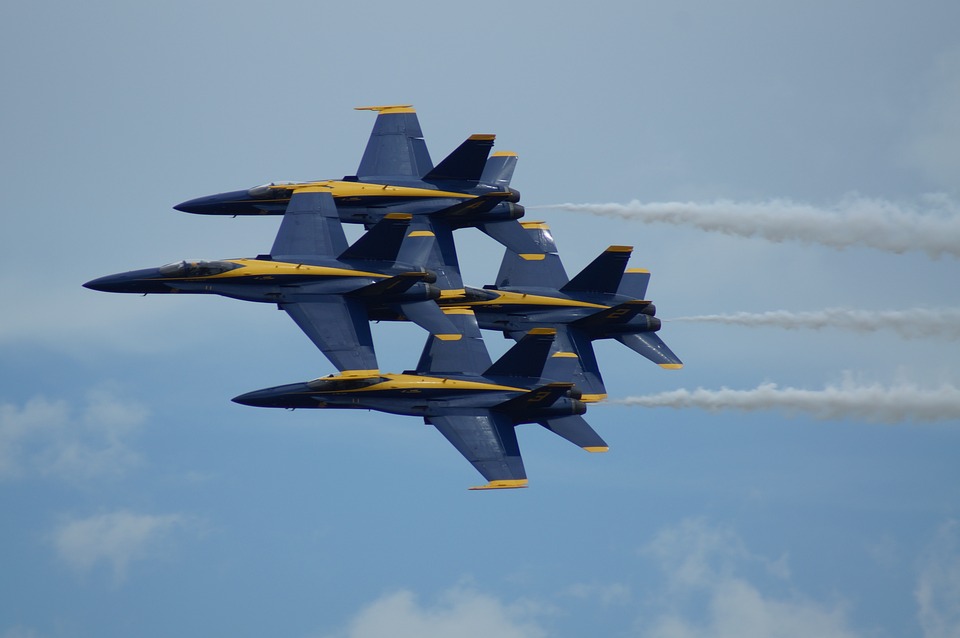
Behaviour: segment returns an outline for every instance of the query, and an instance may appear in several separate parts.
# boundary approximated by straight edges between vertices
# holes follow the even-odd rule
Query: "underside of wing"
[[[508,417],[489,412],[473,415],[452,415],[427,417],[427,421],[435,426],[484,477],[489,483],[470,489],[490,489],[519,488],[527,486],[527,480],[516,436],[514,425]]]
[[[281,308],[286,311],[311,340],[340,371],[354,371],[358,370],[375,371],[378,367],[366,311],[361,303],[341,296],[331,295],[318,301],[281,304]]]

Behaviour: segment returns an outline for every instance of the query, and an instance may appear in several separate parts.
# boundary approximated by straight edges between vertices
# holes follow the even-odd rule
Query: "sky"
[[[960,5],[946,0],[777,3],[757,1],[447,3],[182,2],[54,1],[0,7],[0,158],[6,185],[0,260],[0,638],[223,635],[346,638],[377,636],[712,636],[943,637],[960,635],[960,285]],[[109,295],[80,287],[93,277],[190,258],[251,257],[270,248],[280,219],[198,217],[171,210],[186,199],[278,180],[338,178],[355,172],[374,118],[356,105],[414,103],[435,163],[472,133],[496,133],[496,148],[520,154],[514,181],[530,219],[549,222],[570,275],[610,244],[635,246],[630,266],[652,271],[649,295],[664,322],[660,335],[686,364],[681,371],[662,370],[617,343],[596,344],[611,400],[591,407],[586,418],[611,446],[608,454],[588,454],[533,424],[519,430],[530,488],[472,493],[479,476],[440,435],[417,419],[376,413],[263,410],[230,403],[238,393],[329,374],[333,369],[289,319],[269,306],[213,297]],[[426,337],[416,326],[377,324],[373,332],[383,370],[412,368]],[[493,283],[501,253],[498,243],[469,228],[456,233],[466,283]],[[505,352],[507,341],[490,333],[491,353]]]

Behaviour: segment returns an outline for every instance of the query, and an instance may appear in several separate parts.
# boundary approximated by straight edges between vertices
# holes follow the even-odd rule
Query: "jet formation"
[[[543,222],[521,222],[520,192],[510,187],[517,160],[515,152],[491,152],[495,135],[473,134],[434,167],[412,105],[360,107],[378,115],[356,174],[337,180],[281,181],[189,200],[173,207],[183,212],[211,215],[283,215],[270,252],[250,258],[184,261],[102,277],[83,284],[92,290],[144,294],[195,293],[273,304],[285,311],[338,371],[312,380],[248,392],[232,399],[242,405],[296,409],[362,409],[419,417],[446,437],[488,482],[474,489],[520,488],[528,485],[515,426],[535,422],[589,452],[606,452],[609,446],[583,418],[588,406],[607,397],[592,341],[613,338],[664,369],[678,369],[683,363],[656,334],[661,327],[654,304],[645,298],[651,273],[626,266],[633,248],[613,244],[572,278],[568,278],[549,227]],[[370,325],[373,321],[411,321],[429,333],[416,368],[397,374],[379,371]],[[503,245],[504,253],[495,283],[476,288],[463,283],[452,233],[473,226]],[[498,331],[518,343],[492,363],[480,330]],[[342,226],[342,222],[363,224],[367,232],[349,246]]]

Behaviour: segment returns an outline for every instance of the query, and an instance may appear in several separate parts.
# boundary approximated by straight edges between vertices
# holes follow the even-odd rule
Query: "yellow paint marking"
[[[614,245],[608,247],[605,252],[618,252],[616,253],[624,252],[628,253],[632,252],[633,248],[632,246],[626,246]]]
[[[532,261],[537,261],[544,260],[547,254],[544,253],[536,253],[532,254],[518,254],[522,259]]]
[[[430,189],[359,182],[349,182],[333,180],[323,180],[323,181],[288,184],[275,184],[271,189],[295,192],[329,192],[336,198],[363,197],[393,197],[474,199],[478,196],[465,193]]]
[[[475,314],[473,310],[469,308],[465,307],[451,306],[453,307],[445,307],[441,309],[444,314],[451,315],[473,315]]]
[[[547,223],[543,221],[527,221],[525,222],[520,222],[521,226],[526,229],[532,229],[549,230],[549,227]]]
[[[604,393],[599,393],[595,394],[583,394],[580,399],[582,402],[589,403],[593,403],[602,401],[606,399],[608,395]]]
[[[665,364],[658,364],[661,368],[668,369],[679,369],[683,368],[683,364],[663,363]]]
[[[432,231],[424,230],[417,231],[412,231],[406,236],[411,237],[433,237],[436,235]]]
[[[408,220],[412,219],[412,214],[408,213],[389,213],[385,215],[386,220],[387,219]]]
[[[539,327],[538,328],[534,328],[529,331],[528,334],[535,335],[556,335],[556,329]]]
[[[374,376],[379,376],[380,372],[379,369],[373,369],[365,370],[360,369],[356,370],[348,370],[340,372],[338,375],[332,375],[324,378],[331,378],[335,377],[342,378],[364,378]]]
[[[520,488],[524,488],[528,487],[528,479],[514,479],[512,480],[498,480],[490,481],[487,485],[470,487],[469,490],[509,489]]]
[[[319,266],[273,261],[250,259],[227,260],[244,267],[209,276],[210,279],[220,279],[243,278],[257,276],[307,275],[311,276],[340,277],[366,277],[380,279],[386,279],[387,275],[365,271]]]
[[[629,268],[624,272],[629,273],[637,273],[648,274],[651,272],[647,269],[639,268]]]
[[[473,134],[467,139],[475,141],[490,141],[495,140],[496,136],[495,134]]]
[[[454,298],[461,297],[465,296],[465,289],[449,289],[445,290],[441,290],[441,294],[440,299]]]
[[[526,305],[606,309],[611,306],[556,297],[552,297],[497,290],[489,290],[488,292],[498,294],[497,298],[485,301],[475,301],[465,302],[457,298],[457,304],[462,303],[471,307],[513,305]],[[446,295],[447,291],[442,291],[440,299],[441,303],[447,298],[455,297],[453,295]],[[461,291],[460,295],[465,295],[465,291]]]
[[[497,151],[492,154],[493,157],[506,156],[513,157],[517,157],[517,153],[516,152],[508,151]]]
[[[564,358],[578,358],[578,354],[571,352],[558,351],[551,357]]]
[[[355,107],[354,110],[363,111],[363,110],[374,111],[380,113],[415,113],[415,110],[413,109],[411,104],[402,104],[400,105],[391,105],[369,106]]]
[[[589,452],[594,453],[600,453],[607,452],[610,448],[606,446],[596,446],[594,447],[584,447],[583,449]]]
[[[456,341],[461,340],[463,335],[459,334],[435,334],[434,336],[439,339],[443,341]]]

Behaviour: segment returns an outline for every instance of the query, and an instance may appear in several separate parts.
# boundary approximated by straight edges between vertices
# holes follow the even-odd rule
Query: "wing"
[[[475,415],[451,415],[426,417],[427,422],[433,424],[482,475],[489,482],[485,485],[469,489],[494,489],[527,487],[527,480],[516,436],[514,425],[507,416],[486,412]]]
[[[375,371],[379,369],[376,357],[366,311],[360,302],[337,295],[328,295],[316,301],[297,303],[286,303],[280,305],[333,364],[341,371]]]
[[[359,107],[355,110],[370,110],[378,113],[377,119],[361,160],[356,176],[365,181],[376,181],[384,178],[417,179],[432,170],[433,166],[422,133],[415,110],[409,105],[390,105],[384,106]]]

